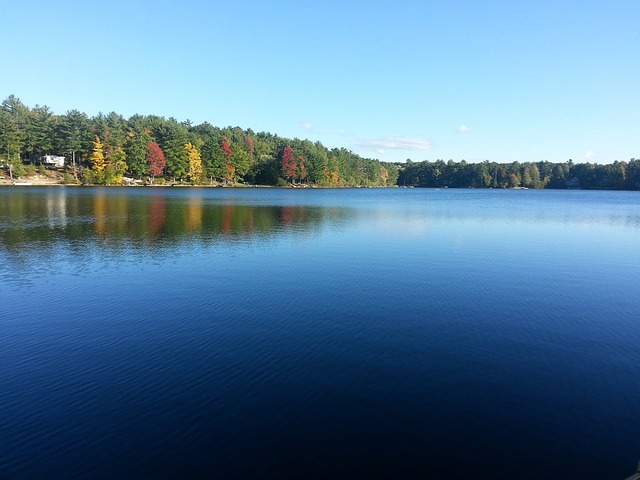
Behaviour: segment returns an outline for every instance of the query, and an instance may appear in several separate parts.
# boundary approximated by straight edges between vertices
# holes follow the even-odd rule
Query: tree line
[[[494,162],[468,163],[464,160],[459,162],[438,160],[434,161],[412,162],[409,159],[398,175],[398,185],[403,186],[429,187],[438,188],[446,187],[461,188],[523,188],[540,189],[544,188],[559,189],[569,188],[627,190],[640,189],[640,159],[632,158],[629,162],[617,161],[611,164],[574,164],[572,160],[561,163],[553,163],[548,161],[500,164]]]
[[[65,156],[68,173],[79,181],[90,184],[118,184],[125,178],[149,179],[158,183],[167,181],[197,184],[215,183],[232,184],[240,182],[267,185],[313,184],[324,186],[388,186],[396,184],[399,165],[362,157],[345,148],[327,148],[319,142],[286,138],[266,132],[256,132],[238,127],[216,127],[207,122],[198,125],[155,115],[134,115],[127,119],[115,112],[90,117],[75,109],[60,115],[54,114],[48,106],[28,107],[12,94],[0,106],[0,157],[3,164],[18,171],[26,165],[38,165],[46,154]]]
[[[345,148],[327,148],[319,142],[281,137],[274,134],[235,127],[216,127],[207,122],[197,125],[155,115],[134,115],[127,119],[115,112],[90,117],[75,109],[58,116],[46,106],[29,107],[12,94],[0,104],[0,163],[19,174],[28,165],[37,165],[47,153],[65,156],[69,179],[90,184],[119,184],[126,177],[160,183],[167,181],[197,184],[229,184],[244,183],[282,186],[294,184],[329,186],[400,186],[469,188],[533,188],[640,189],[640,159],[603,164],[575,164],[571,161],[554,163],[548,161],[500,164],[493,162],[470,163],[438,160],[421,162],[389,163],[362,157]]]

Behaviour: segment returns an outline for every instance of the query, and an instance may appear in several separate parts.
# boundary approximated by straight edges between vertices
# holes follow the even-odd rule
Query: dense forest
[[[89,117],[76,109],[57,116],[46,106],[28,107],[12,94],[0,104],[0,163],[10,176],[20,176],[35,172],[36,166],[42,168],[44,155],[65,156],[65,181],[89,184],[119,184],[132,179],[143,179],[152,183],[229,184],[348,186],[394,186],[480,188],[535,188],[640,189],[640,159],[617,161],[612,164],[575,164],[570,160],[563,163],[541,162],[499,164],[494,162],[470,163],[438,160],[421,162],[389,163],[362,157],[344,148],[329,149],[318,142],[280,137],[274,134],[235,127],[216,127],[206,122],[199,125],[153,115],[134,115],[127,119],[115,112]]]
[[[134,115],[127,119],[115,112],[89,117],[76,109],[57,116],[46,106],[29,107],[12,95],[3,101],[0,110],[0,158],[11,175],[19,176],[41,164],[45,155],[65,156],[66,180],[92,184],[119,184],[128,179],[148,179],[154,183],[175,182],[198,184],[232,184],[350,186],[385,186],[397,184],[398,165],[362,157],[344,148],[329,149],[318,142],[280,137],[274,134],[233,127],[220,128],[207,123],[193,125],[189,122],[152,115]]]
[[[414,162],[408,161],[399,172],[398,184],[408,186],[431,187],[486,188],[530,188],[534,189],[549,188],[564,189],[568,188],[629,190],[640,188],[640,159],[632,159],[628,162],[618,160],[611,164],[574,164],[572,160],[562,163],[554,163],[546,161],[527,163],[514,162],[505,165],[487,161],[479,163],[456,162],[439,160],[435,161]]]

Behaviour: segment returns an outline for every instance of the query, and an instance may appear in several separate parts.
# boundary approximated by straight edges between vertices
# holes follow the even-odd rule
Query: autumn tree
[[[166,160],[163,152],[158,144],[158,143],[152,141],[147,144],[147,155],[146,157],[149,168],[149,174],[151,175],[152,179],[156,177],[161,176],[166,165]]]
[[[292,182],[294,181],[296,173],[296,160],[291,146],[287,145],[284,149],[281,158],[281,166],[284,176]]]
[[[223,150],[228,157],[231,157],[233,154],[228,140],[227,139],[223,139],[221,142],[221,145]]]
[[[123,177],[127,170],[126,155],[125,150],[120,146],[116,146],[111,152],[107,158],[107,164],[105,170],[105,184],[121,184]]]
[[[185,144],[185,148],[187,152],[189,161],[189,169],[188,176],[191,181],[195,183],[201,182],[204,172],[200,153],[194,145],[189,142]]]
[[[93,142],[93,150],[90,159],[91,168],[84,179],[88,183],[102,184],[105,183],[105,169],[107,165],[104,153],[104,146],[98,135]]]
[[[106,164],[104,154],[103,148],[103,144],[98,136],[96,136],[93,145],[93,151],[91,157],[91,166],[94,171],[98,172],[102,172],[104,169]]]

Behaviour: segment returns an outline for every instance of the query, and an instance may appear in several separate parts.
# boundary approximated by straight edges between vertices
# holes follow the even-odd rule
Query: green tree
[[[38,106],[37,104],[28,117],[27,126],[27,140],[28,150],[27,154],[32,161],[37,160],[39,161],[44,154],[53,152],[53,133],[56,122],[56,118],[47,106]]]
[[[165,171],[167,175],[174,177],[174,179],[185,179],[189,170],[189,160],[187,152],[184,146],[189,140],[188,128],[171,118],[159,126],[157,134],[159,144],[166,158],[166,164]]]
[[[249,171],[252,165],[252,161],[250,153],[242,148],[237,148],[234,152],[232,157],[232,163],[234,167],[237,179],[239,181],[243,180]]]
[[[203,165],[206,175],[212,179],[223,179],[225,171],[227,157],[223,150],[219,139],[213,137],[207,137],[202,148],[202,155]]]
[[[625,188],[630,189],[640,189],[640,159],[631,158],[627,165],[625,171]]]
[[[26,132],[27,119],[29,114],[29,110],[15,95],[11,95],[0,104],[0,150],[5,156],[6,160],[9,165],[20,165],[22,156],[25,151],[27,137]]]
[[[7,163],[12,164],[20,162],[20,156],[24,143],[24,139],[16,119],[3,109],[0,109],[0,151]]]
[[[78,158],[89,153],[92,147],[90,122],[87,116],[77,110],[71,110],[62,115],[54,129],[53,149],[58,153],[68,153],[71,157],[71,161],[72,167],[76,165]]]
[[[105,142],[105,152],[111,152],[119,148],[124,148],[127,138],[127,123],[123,116],[115,112],[111,112],[107,115],[106,120],[108,131],[108,136]]]
[[[138,131],[134,130],[130,130],[127,136],[127,140],[124,146],[128,168],[128,171],[134,176],[139,177],[148,174],[149,168],[147,160],[147,146],[152,140],[149,130],[143,128]]]

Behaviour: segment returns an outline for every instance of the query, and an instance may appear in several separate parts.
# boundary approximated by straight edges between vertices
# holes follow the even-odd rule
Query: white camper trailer
[[[43,157],[43,161],[44,165],[48,166],[59,167],[64,167],[65,158],[64,156],[46,155]]]

